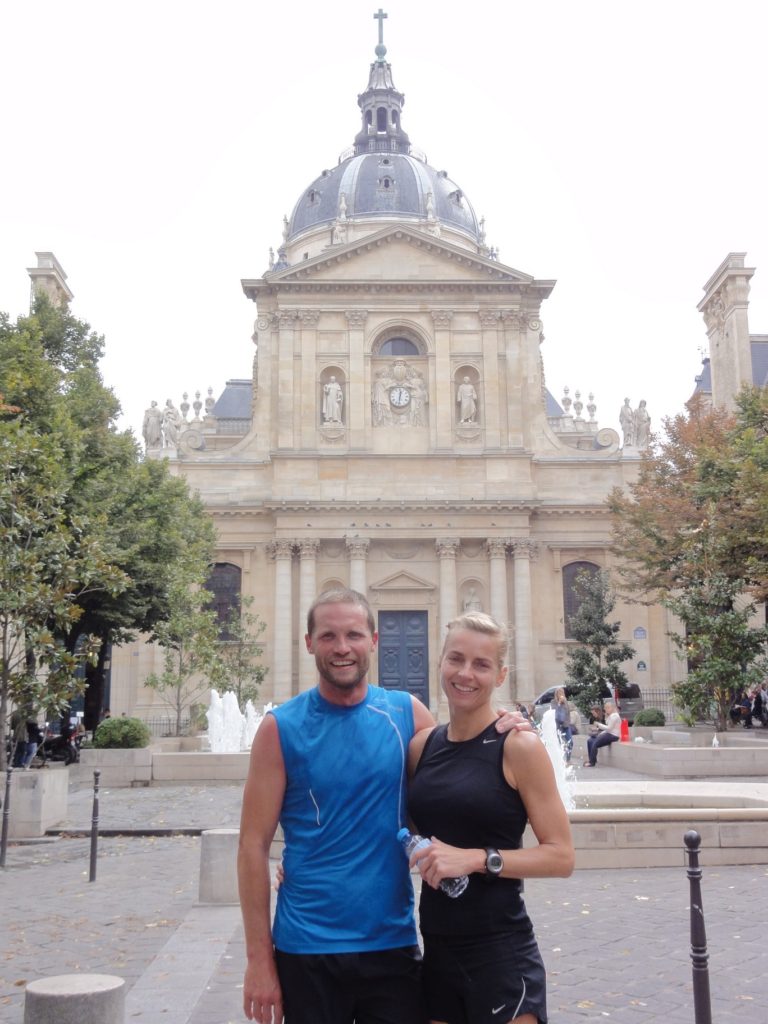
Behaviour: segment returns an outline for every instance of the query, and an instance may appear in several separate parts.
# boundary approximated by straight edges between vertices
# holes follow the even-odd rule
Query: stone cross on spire
[[[372,17],[379,22],[378,29],[378,44],[375,49],[375,51],[378,61],[383,62],[385,56],[387,51],[386,47],[383,42],[383,21],[389,17],[381,8]]]

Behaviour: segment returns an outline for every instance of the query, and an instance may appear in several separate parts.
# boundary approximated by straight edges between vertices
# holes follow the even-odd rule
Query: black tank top
[[[477,736],[464,742],[452,742],[447,739],[447,725],[438,726],[428,738],[409,788],[408,809],[417,831],[427,837],[433,836],[451,845],[464,848],[518,849],[527,821],[526,810],[518,792],[506,782],[503,771],[503,747],[507,734],[499,734],[493,723]],[[532,929],[522,900],[520,880],[488,877],[474,872],[463,896],[452,899],[440,891],[423,884],[420,905],[420,924],[422,933],[468,935]]]

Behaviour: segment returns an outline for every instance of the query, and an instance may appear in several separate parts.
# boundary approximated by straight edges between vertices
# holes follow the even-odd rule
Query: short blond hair
[[[498,665],[501,669],[506,664],[509,639],[507,628],[489,615],[481,612],[467,612],[450,621],[447,626],[446,636],[440,656],[441,661],[445,652],[451,633],[457,630],[465,629],[490,636],[496,640]]]

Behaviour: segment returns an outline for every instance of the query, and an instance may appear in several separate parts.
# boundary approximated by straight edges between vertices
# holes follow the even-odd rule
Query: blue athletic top
[[[285,879],[279,890],[272,938],[277,949],[290,953],[339,953],[389,949],[416,944],[412,886],[406,857],[396,831],[406,823],[407,746],[414,732],[412,701],[408,693],[369,686],[364,701],[351,707],[330,704],[315,687],[272,711],[277,722],[287,781],[280,822],[285,836]]]

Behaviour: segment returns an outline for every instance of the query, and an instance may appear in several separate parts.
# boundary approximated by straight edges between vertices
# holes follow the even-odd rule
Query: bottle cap
[[[410,835],[408,828],[401,828],[397,834],[397,839],[402,842],[405,839]]]

